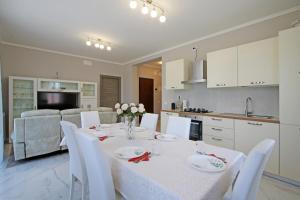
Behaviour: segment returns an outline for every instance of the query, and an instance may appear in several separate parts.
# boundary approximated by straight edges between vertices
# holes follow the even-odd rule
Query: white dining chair
[[[189,139],[190,132],[191,120],[190,118],[180,117],[170,116],[168,119],[167,125],[166,134],[170,134],[175,135],[178,137],[182,138]]]
[[[270,139],[265,139],[253,148],[249,153],[238,175],[234,184],[233,189],[230,188],[228,192],[224,195],[224,200],[255,200],[259,187],[262,175],[267,162],[271,154],[275,144],[275,141]]]
[[[78,129],[76,125],[70,122],[66,121],[61,121],[60,123],[63,131],[65,135],[65,137],[69,152],[69,158],[70,156],[69,163],[70,183],[70,197],[69,195],[70,200],[74,199],[73,198],[74,192],[74,184],[76,180],[79,180],[81,184],[82,188],[82,199],[85,200],[87,196],[87,180],[86,178],[87,176],[83,165],[84,161],[80,153],[79,147],[77,143],[75,134],[77,134],[77,129]]]
[[[88,112],[83,112],[79,113],[81,114],[81,122],[82,128],[91,128],[89,127],[100,125],[100,122],[99,115],[98,111],[86,111]]]
[[[89,191],[89,200],[115,200],[116,196],[112,176],[111,171],[111,167],[106,158],[99,144],[99,140],[95,137],[86,133],[82,132],[78,132],[77,139],[79,146],[81,152],[84,152],[84,156],[83,156],[87,174],[88,179]]]
[[[140,126],[141,127],[145,128],[152,131],[156,131],[157,124],[158,118],[158,114],[149,113],[145,113],[142,117],[142,118]]]

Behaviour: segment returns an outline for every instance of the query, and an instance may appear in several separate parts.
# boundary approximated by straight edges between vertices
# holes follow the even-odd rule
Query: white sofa
[[[79,127],[81,126],[80,112],[88,110],[82,109],[70,109],[61,111],[57,110],[36,110],[23,112],[21,115],[21,118],[15,118],[14,123],[13,144],[15,160],[19,160],[49,153],[61,150],[66,149],[66,147],[60,147],[59,145],[64,134],[60,126],[60,121],[62,120],[69,121],[75,124]],[[101,123],[115,123],[117,120],[117,116],[115,112],[110,108],[100,107],[96,109],[99,113]]]

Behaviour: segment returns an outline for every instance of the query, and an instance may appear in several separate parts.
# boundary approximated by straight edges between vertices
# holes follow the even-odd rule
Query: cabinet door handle
[[[258,123],[248,122],[249,125],[262,126],[264,124]]]
[[[212,120],[217,121],[222,121],[222,119],[218,118],[211,118]]]
[[[216,128],[211,128],[212,130],[217,131],[222,131],[222,129]]]
[[[216,84],[216,86],[220,86],[220,84]]]
[[[212,137],[212,140],[218,141],[222,141],[222,139],[218,138]]]

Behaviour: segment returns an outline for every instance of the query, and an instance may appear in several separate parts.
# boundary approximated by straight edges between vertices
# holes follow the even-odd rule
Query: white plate
[[[142,155],[146,152],[144,148],[135,146],[126,146],[128,147],[123,147],[119,148],[114,152],[117,157],[123,159],[129,159],[141,156]]]
[[[162,135],[158,135],[156,136],[158,140],[167,141],[173,141],[177,139],[177,136],[169,134],[160,134]]]
[[[137,132],[147,131],[146,130],[146,128],[142,127],[136,127],[133,129]]]
[[[195,154],[196,155],[189,156],[188,158],[188,162],[192,167],[201,171],[210,172],[220,172],[225,170],[226,166],[226,164],[221,160],[217,158],[211,156]]]

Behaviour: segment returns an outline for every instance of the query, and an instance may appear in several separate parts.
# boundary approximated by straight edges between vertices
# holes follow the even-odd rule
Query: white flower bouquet
[[[133,121],[137,116],[141,116],[146,112],[143,104],[139,103],[141,104],[130,103],[130,104],[125,103],[121,104],[122,103],[116,103],[115,106],[116,111],[118,116],[121,117],[127,117],[129,121]]]

